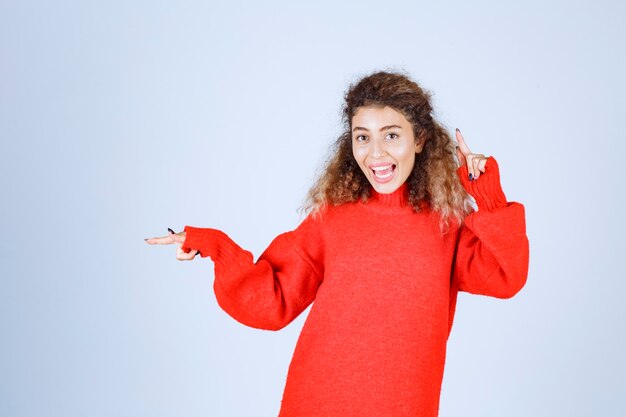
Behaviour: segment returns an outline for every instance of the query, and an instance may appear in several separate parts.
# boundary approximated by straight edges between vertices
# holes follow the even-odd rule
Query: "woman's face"
[[[398,189],[408,178],[414,166],[416,153],[421,153],[423,146],[423,141],[416,145],[412,126],[408,120],[399,112],[388,106],[382,107],[364,106],[358,108],[352,119],[352,147],[354,157],[367,178],[377,192],[384,194],[391,193]]]

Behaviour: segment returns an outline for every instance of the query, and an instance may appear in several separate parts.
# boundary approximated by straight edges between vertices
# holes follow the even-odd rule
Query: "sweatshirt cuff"
[[[477,180],[469,181],[468,174],[467,164],[460,166],[457,170],[460,180],[466,191],[475,199],[479,210],[486,210],[490,211],[498,208],[507,206],[507,200],[501,186],[499,168],[497,162],[493,156],[489,156],[485,165],[485,173],[481,172]]]
[[[228,262],[236,259],[242,252],[241,248],[223,232],[217,229],[209,228],[201,228],[187,225],[183,228],[186,233],[186,237],[180,249],[187,253],[193,249],[197,249],[202,258],[210,257],[215,262]]]

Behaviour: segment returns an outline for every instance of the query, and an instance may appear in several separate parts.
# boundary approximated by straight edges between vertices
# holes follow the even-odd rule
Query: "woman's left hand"
[[[481,172],[485,173],[485,165],[488,158],[483,154],[475,154],[471,152],[464,139],[458,127],[456,130],[456,137],[458,144],[456,148],[457,156],[462,167],[467,164],[469,177],[469,181],[477,180]]]

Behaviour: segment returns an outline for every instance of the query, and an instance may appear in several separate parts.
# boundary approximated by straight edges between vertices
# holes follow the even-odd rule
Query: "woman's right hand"
[[[193,260],[199,252],[197,249],[193,249],[188,253],[184,252],[181,248],[186,238],[186,231],[175,233],[170,229],[168,229],[169,235],[161,237],[148,238],[144,239],[147,243],[152,245],[157,244],[177,244],[177,249],[176,260]]]

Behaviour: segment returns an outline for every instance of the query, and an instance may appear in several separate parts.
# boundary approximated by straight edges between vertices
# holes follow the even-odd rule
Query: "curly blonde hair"
[[[422,151],[416,155],[415,164],[408,178],[409,203],[416,212],[429,208],[440,214],[440,227],[442,234],[447,233],[450,218],[460,225],[464,218],[473,211],[470,195],[465,191],[456,173],[458,165],[455,148],[456,144],[442,126],[432,116],[433,109],[430,102],[431,94],[423,89],[406,74],[399,72],[379,71],[366,76],[350,85],[344,97],[345,101],[342,110],[343,132],[334,143],[322,173],[308,192],[305,203],[300,209],[316,217],[327,204],[338,205],[360,199],[365,202],[369,198],[371,185],[355,159],[352,150],[352,118],[360,106],[388,106],[400,112],[413,125],[414,138],[425,141]]]

